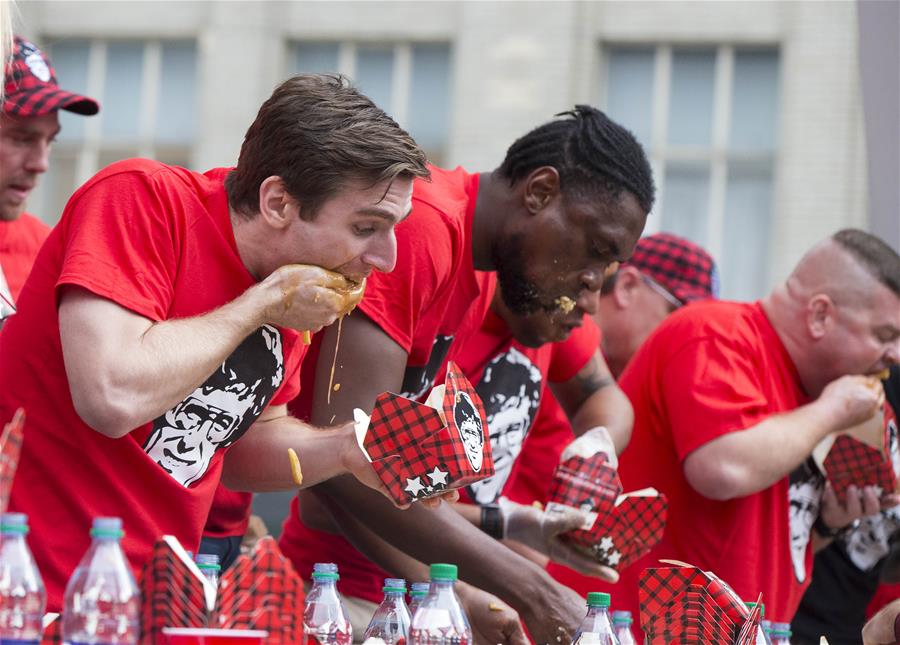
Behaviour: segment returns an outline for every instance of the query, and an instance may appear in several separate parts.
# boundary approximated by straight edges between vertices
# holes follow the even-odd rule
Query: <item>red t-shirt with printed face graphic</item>
[[[461,344],[480,327],[489,306],[495,286],[495,273],[474,271],[471,234],[478,187],[478,175],[467,173],[460,168],[450,171],[431,166],[431,181],[415,181],[411,215],[396,228],[397,244],[397,265],[392,273],[374,273],[368,277],[364,298],[358,307],[409,355],[402,388],[403,394],[411,398],[426,397],[434,382],[442,382],[447,358],[455,360]],[[388,575],[364,557],[343,537],[311,529],[301,522],[295,497],[283,527],[280,545],[302,577],[309,578],[314,562],[333,562],[338,564],[341,577],[338,586],[341,593],[380,602],[383,579]],[[308,418],[314,387],[305,387],[298,400],[291,404],[291,411],[301,418]],[[314,340],[304,377],[306,383],[312,383],[319,344]]]
[[[493,312],[489,312],[480,330],[465,344],[456,360],[469,379],[473,382],[484,405],[490,433],[495,475],[489,479],[474,483],[463,491],[463,501],[481,505],[493,503],[502,495],[507,495],[515,480],[514,474],[519,465],[522,447],[532,430],[539,431],[535,423],[546,401],[542,395],[548,382],[564,382],[574,377],[599,348],[599,330],[590,317],[585,316],[581,327],[575,329],[565,341],[545,344],[537,348],[523,346],[514,340],[506,323]]]
[[[788,412],[808,402],[793,362],[759,303],[711,302],[694,303],[672,314],[653,332],[627,366],[619,382],[635,408],[635,424],[630,444],[620,457],[619,472],[625,491],[653,486],[668,496],[669,506],[667,524],[662,542],[647,556],[624,571],[618,584],[612,587],[616,606],[638,614],[638,577],[644,568],[657,565],[660,558],[676,559],[715,572],[743,598],[754,601],[763,592],[767,618],[789,622],[809,581],[812,561],[810,534],[823,488],[822,476],[807,464],[763,491],[737,499],[716,502],[699,494],[688,484],[683,471],[684,459],[695,450],[721,436],[749,428],[774,415]]]
[[[203,314],[231,301],[256,282],[239,258],[232,231],[223,180],[228,170],[215,170],[203,175],[145,160],[130,160],[107,167],[75,193],[39,255],[19,301],[19,312],[10,319],[0,335],[0,423],[8,421],[19,406],[27,410],[26,433],[9,508],[30,515],[30,543],[48,591],[48,609],[58,612],[67,580],[87,547],[93,516],[122,516],[125,532],[122,548],[137,571],[150,554],[154,541],[163,534],[174,534],[188,550],[196,550],[220,475],[224,449],[245,432],[268,404],[284,403],[297,393],[303,346],[296,333],[266,325],[251,334],[207,381],[163,415],[118,439],[111,439],[86,426],[73,407],[60,344],[57,304],[63,286],[77,285],[155,322]]]

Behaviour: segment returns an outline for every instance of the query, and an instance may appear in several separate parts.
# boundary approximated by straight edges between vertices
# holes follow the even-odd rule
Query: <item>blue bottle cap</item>
[[[398,578],[385,578],[383,590],[386,593],[390,592],[395,593],[406,593],[406,580]]]
[[[336,564],[332,563],[316,563],[311,577],[315,580],[339,580],[338,568]]]
[[[201,570],[210,570],[217,571],[221,570],[219,555],[213,554],[204,554],[200,553],[195,558],[195,562]]]
[[[93,521],[90,533],[91,537],[110,538],[121,538],[125,535],[122,529],[122,522],[121,518],[115,517],[96,517]]]
[[[430,584],[427,582],[415,582],[411,584],[411,588],[410,595],[413,597],[422,597],[426,596],[430,588]]]
[[[24,535],[28,533],[29,529],[27,515],[22,513],[4,513],[0,518],[0,532],[7,534],[15,534]]]

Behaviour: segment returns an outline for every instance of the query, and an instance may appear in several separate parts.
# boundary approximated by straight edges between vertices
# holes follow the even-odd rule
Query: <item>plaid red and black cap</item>
[[[99,110],[99,104],[94,99],[64,90],[58,86],[54,70],[48,57],[32,43],[16,35],[12,55],[5,68],[3,112],[9,115],[21,117],[41,116],[61,109],[84,115],[95,115]]]
[[[707,251],[691,241],[669,233],[658,233],[641,238],[638,242],[632,256],[626,264],[634,267],[655,281],[683,303],[718,297],[719,285],[718,271],[714,261]]]

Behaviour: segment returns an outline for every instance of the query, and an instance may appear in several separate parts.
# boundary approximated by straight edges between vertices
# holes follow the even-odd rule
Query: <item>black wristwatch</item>
[[[504,538],[504,523],[501,508],[496,504],[486,504],[481,506],[480,529],[487,534],[492,537],[499,540]]]

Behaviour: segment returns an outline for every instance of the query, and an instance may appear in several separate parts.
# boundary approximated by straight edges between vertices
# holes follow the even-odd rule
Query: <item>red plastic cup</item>
[[[264,645],[268,634],[266,630],[237,630],[202,628],[163,628],[162,632],[167,645]]]

